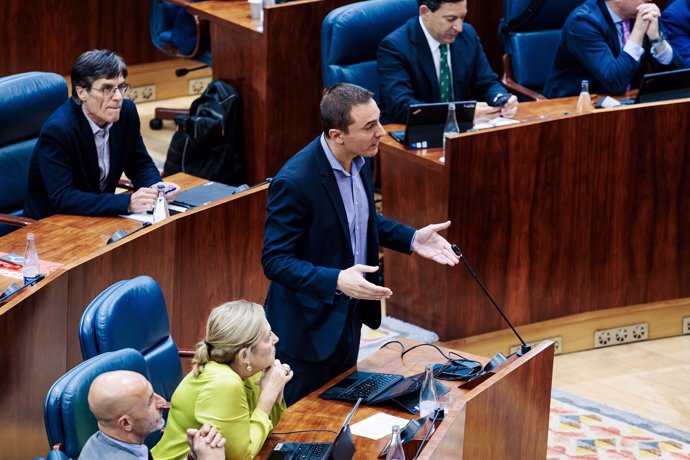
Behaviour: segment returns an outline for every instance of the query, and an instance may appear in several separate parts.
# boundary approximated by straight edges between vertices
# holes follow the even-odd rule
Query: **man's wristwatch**
[[[665,36],[663,32],[661,31],[659,31],[659,36],[656,40],[652,40],[650,39],[651,44],[656,47],[665,41]]]

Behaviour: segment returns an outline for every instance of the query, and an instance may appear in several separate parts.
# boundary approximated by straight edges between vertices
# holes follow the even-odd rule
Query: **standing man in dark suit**
[[[682,58],[686,68],[690,68],[690,0],[676,0],[668,5],[662,14],[661,19],[664,29],[673,48]]]
[[[459,262],[447,241],[436,232],[449,227],[450,222],[428,226],[418,230],[385,218],[375,211],[371,171],[368,160],[377,154],[380,138],[386,133],[379,121],[380,112],[370,92],[355,85],[339,84],[326,91],[319,109],[324,132],[287,162],[273,180],[269,194],[262,261],[265,274],[271,281],[266,301],[267,317],[274,331],[281,339],[276,345],[276,357],[292,366],[294,377],[285,388],[285,400],[290,405],[356,363],[362,322],[375,329],[381,322],[380,300],[391,296],[392,290],[381,285],[378,269],[378,244],[405,253],[413,252],[442,264],[454,265]]]
[[[589,80],[589,92],[619,95],[632,87],[637,87],[649,61],[659,70],[669,70],[682,67],[682,61],[666,40],[659,26],[660,9],[649,0],[588,0],[570,14],[563,27],[552,70],[545,84],[544,95],[550,98],[576,95],[580,92],[582,80]]]
[[[169,192],[165,197],[172,202],[179,189],[174,183],[164,183],[145,147],[140,132],[140,121],[133,102],[124,98],[129,87],[125,81],[128,71],[121,57],[107,50],[93,50],[84,53],[78,58],[71,72],[72,97],[63,103],[45,122],[32,155],[24,211],[26,217],[40,219],[58,213],[85,215],[115,215],[153,210],[158,191],[149,187],[162,183]],[[133,183],[136,191],[132,195],[114,193],[123,171]]]
[[[475,29],[464,21],[467,11],[467,0],[419,0],[419,16],[412,18],[405,24],[382,40],[379,46],[377,57],[383,118],[390,122],[405,123],[410,104],[441,102],[475,99],[479,101],[476,111],[476,117],[514,116],[517,110],[517,98],[513,95],[503,106],[493,107],[487,104],[498,100],[497,96],[508,93],[491,68]]]

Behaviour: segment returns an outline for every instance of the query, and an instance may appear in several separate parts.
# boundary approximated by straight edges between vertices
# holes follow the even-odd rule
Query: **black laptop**
[[[624,103],[642,103],[663,101],[690,97],[690,69],[679,69],[670,71],[646,74],[643,77],[636,97],[634,101],[624,100],[620,102]]]
[[[200,185],[181,191],[176,198],[171,204],[183,207],[188,209],[204,205],[227,197],[249,188],[245,185],[237,187],[210,181]]]
[[[399,404],[411,413],[417,413],[418,394],[424,380],[424,372],[407,377],[397,374],[373,373],[369,372],[355,371],[344,379],[338,382],[319,395],[323,399],[331,399],[348,401],[361,400],[368,404],[376,404],[391,400]],[[450,390],[436,379],[437,396],[441,396]],[[435,376],[441,371],[434,368]],[[407,397],[411,395],[411,399]]]
[[[414,104],[409,107],[405,131],[390,131],[389,134],[398,141],[411,148],[438,148],[443,146],[443,134],[448,112],[448,103],[441,103]],[[461,133],[472,130],[476,101],[459,101],[455,103],[456,119]]]
[[[358,408],[362,400],[358,400],[347,417],[333,442],[329,443],[306,442],[300,443],[291,443],[287,442],[277,443],[269,456],[269,460],[351,460],[356,450],[349,425],[351,419]]]

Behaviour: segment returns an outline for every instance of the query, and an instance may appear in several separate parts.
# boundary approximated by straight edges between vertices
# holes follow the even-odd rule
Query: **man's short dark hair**
[[[320,105],[320,117],[324,133],[328,136],[329,129],[338,129],[348,134],[348,126],[353,123],[351,112],[353,107],[367,103],[373,99],[373,93],[359,86],[346,83],[339,83],[330,88],[326,89],[322,98]]]
[[[78,86],[86,89],[90,89],[93,82],[101,78],[114,79],[121,75],[126,79],[128,72],[127,67],[123,59],[115,53],[108,50],[93,50],[82,53],[75,63],[71,71],[71,75],[72,97],[78,105],[82,103],[77,95],[76,88]]]
[[[418,0],[418,4],[420,7],[423,5],[427,6],[431,12],[435,12],[441,7],[443,3],[459,3],[466,0]]]

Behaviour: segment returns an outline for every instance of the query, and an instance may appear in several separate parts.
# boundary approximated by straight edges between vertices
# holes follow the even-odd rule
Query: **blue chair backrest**
[[[108,287],[91,302],[82,315],[79,331],[80,344],[83,358],[88,359],[99,354],[126,348],[133,348],[142,353],[148,365],[151,382],[155,392],[169,401],[175,389],[183,377],[178,348],[170,335],[169,320],[164,296],[158,283],[149,276],[140,276],[133,279],[121,281]]]
[[[149,21],[151,38],[154,45],[160,50],[169,55],[174,55],[178,52],[187,55],[191,53],[196,45],[196,25],[192,16],[186,12],[185,8],[176,4],[162,0],[150,0],[150,16]],[[198,55],[188,57],[210,66],[212,65],[211,50],[206,45]],[[193,2],[204,0],[189,0]]]
[[[97,422],[88,406],[88,393],[92,382],[99,375],[105,372],[120,370],[128,370],[140,373],[148,379],[148,371],[146,363],[142,355],[134,349],[125,349],[114,352],[101,354],[81,363],[62,376],[52,385],[46,397],[44,407],[44,419],[50,447],[62,443],[67,458],[76,459],[90,436],[98,430]]]
[[[380,41],[403,24],[410,18],[418,14],[417,0],[369,0],[346,5],[333,10],[325,18],[322,24],[321,45],[322,70],[324,86],[329,87],[342,82],[357,84],[374,93],[375,100],[379,103],[379,80],[376,62],[376,54]]]
[[[0,213],[15,215],[21,215],[27,187],[30,158],[41,129],[45,121],[68,97],[68,88],[64,78],[54,73],[38,72],[28,72],[0,78],[0,183],[2,184],[0,196]],[[0,230],[0,235],[8,232]]]
[[[570,13],[586,0],[504,0],[504,16],[501,26],[501,31],[503,35],[505,52],[511,56],[513,79],[522,85],[535,90],[540,91],[552,67],[560,37],[562,27]],[[530,8],[530,13],[525,13],[526,8]]]

